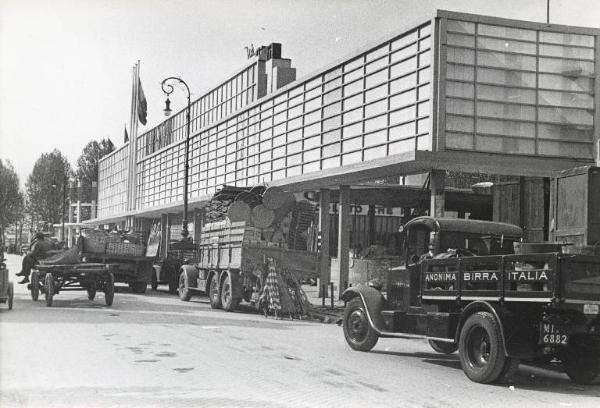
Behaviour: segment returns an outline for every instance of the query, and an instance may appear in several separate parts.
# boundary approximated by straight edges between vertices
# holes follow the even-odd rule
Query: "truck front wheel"
[[[343,326],[344,335],[347,342],[352,349],[359,351],[369,351],[375,346],[379,338],[374,329],[370,326],[367,314],[361,298],[355,296],[347,305],[344,313]]]
[[[468,378],[475,382],[482,383],[491,383],[502,379],[505,374],[512,374],[508,368],[514,367],[516,361],[506,356],[501,334],[500,324],[492,314],[488,312],[479,312],[470,316],[466,321],[460,333],[459,346],[460,361],[463,369]]]
[[[600,340],[595,340],[592,338],[572,338],[571,343],[559,353],[566,373],[573,382],[581,384],[592,384],[596,378],[600,376]]]
[[[187,274],[183,271],[180,275],[179,279],[178,292],[179,296],[182,301],[190,301],[192,296],[192,294],[189,288],[189,283]]]

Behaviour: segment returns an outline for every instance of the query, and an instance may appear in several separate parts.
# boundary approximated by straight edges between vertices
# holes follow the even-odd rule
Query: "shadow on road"
[[[531,364],[521,363],[517,372],[511,384],[518,389],[547,392],[569,395],[571,394],[575,395],[600,396],[600,385],[598,381],[593,385],[581,385],[572,383],[563,371],[560,364],[555,364],[549,367],[543,367]],[[408,353],[392,351],[374,350],[370,353],[382,354],[399,357],[404,357],[421,359],[424,362],[455,369],[462,370],[458,354],[447,355],[432,353]],[[491,384],[492,386],[501,387],[505,387],[510,384]]]

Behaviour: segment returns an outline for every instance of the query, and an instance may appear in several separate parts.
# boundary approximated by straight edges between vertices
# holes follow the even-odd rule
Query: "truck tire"
[[[226,273],[222,281],[220,293],[221,293],[221,300],[222,308],[226,311],[230,312],[234,311],[239,304],[241,299],[233,297],[234,291],[232,279],[230,273]]]
[[[107,279],[105,283],[104,291],[105,297],[105,303],[107,306],[111,306],[113,304],[114,298],[115,289],[114,284],[114,275],[111,273],[109,273]]]
[[[487,312],[479,312],[470,316],[466,321],[461,331],[459,341],[459,355],[462,368],[468,378],[475,382],[482,383],[491,383],[502,379],[502,377],[508,374],[515,362],[510,358],[506,356],[499,323],[491,313]]]
[[[458,348],[458,346],[456,343],[452,343],[433,340],[428,340],[429,345],[431,346],[433,350],[441,354],[451,354],[455,352]]]
[[[31,284],[30,289],[31,293],[31,297],[33,301],[37,301],[39,297],[40,287],[39,276],[37,271],[33,271],[31,275]]]
[[[187,274],[185,272],[181,273],[179,279],[178,290],[179,298],[183,301],[190,301],[192,297],[192,294],[189,288],[189,283]]]
[[[129,284],[129,285],[133,293],[139,294],[143,294],[146,292],[147,286],[147,282],[145,281],[136,281]]]
[[[88,299],[91,301],[93,301],[95,297],[97,290],[95,282],[93,283],[91,283],[87,288]]]
[[[209,288],[208,292],[210,303],[212,309],[221,309],[222,307],[220,290],[220,286],[218,280],[217,274],[216,273],[211,276],[209,284]]]
[[[370,351],[376,345],[379,337],[373,328],[370,326],[366,310],[360,297],[355,297],[349,301],[344,312],[343,323],[343,330],[346,341],[352,349],[359,351]]]
[[[47,307],[51,307],[53,302],[54,290],[55,292],[53,277],[51,273],[47,273],[45,277],[45,299]]]
[[[579,337],[575,337],[571,340],[571,344],[567,346],[559,352],[559,356],[562,361],[566,373],[573,382],[580,384],[592,384],[600,375],[600,340],[591,338]]]

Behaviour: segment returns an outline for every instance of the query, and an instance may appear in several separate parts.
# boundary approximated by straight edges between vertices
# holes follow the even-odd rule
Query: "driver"
[[[24,284],[29,282],[29,276],[31,272],[32,267],[38,263],[40,259],[45,259],[47,251],[51,249],[51,243],[45,240],[43,234],[38,232],[30,246],[30,250],[23,259],[22,264],[22,271],[16,274],[18,276],[23,276],[23,278],[18,284]]]

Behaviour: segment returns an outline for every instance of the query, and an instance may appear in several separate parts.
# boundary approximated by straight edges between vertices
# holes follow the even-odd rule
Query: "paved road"
[[[513,385],[480,385],[469,381],[461,371],[457,355],[447,356],[436,354],[422,341],[382,339],[371,353],[354,352],[345,344],[340,326],[315,322],[266,319],[248,310],[236,313],[211,310],[207,300],[194,298],[191,303],[184,303],[163,291],[134,296],[124,288],[115,295],[115,303],[108,309],[104,304],[103,294],[98,294],[96,301],[88,301],[85,292],[64,292],[55,297],[53,307],[48,309],[43,301],[32,302],[23,285],[18,285],[14,309],[8,312],[5,305],[0,306],[0,407],[338,407],[598,407],[600,403],[600,386],[578,386],[571,384],[566,376],[558,371],[521,366]],[[12,278],[19,269],[20,257],[10,255],[9,262]]]

